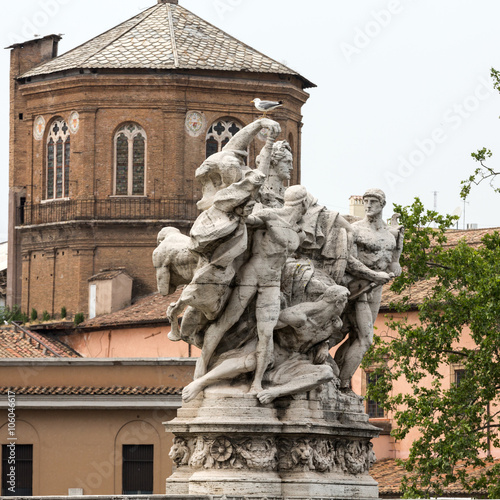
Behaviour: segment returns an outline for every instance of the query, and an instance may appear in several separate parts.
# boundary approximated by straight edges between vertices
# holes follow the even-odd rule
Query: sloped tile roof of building
[[[72,50],[23,74],[20,79],[75,69],[97,69],[101,68],[116,69],[155,69],[159,70],[192,69],[268,73],[294,75],[302,79],[307,87],[315,86],[296,72],[232,37],[179,5],[166,3],[153,6],[134,17]]]
[[[379,493],[381,497],[392,498],[401,498],[401,482],[405,472],[402,466],[392,459],[381,460],[376,462],[370,471],[370,475],[379,483]],[[445,491],[446,496],[486,497],[487,491],[482,489],[478,491],[470,492],[465,491],[459,482],[446,486]],[[468,476],[478,478],[484,469],[470,467],[466,468]],[[485,469],[487,470],[491,468],[494,464],[488,464]],[[429,492],[429,496],[434,496],[435,492]],[[493,463],[498,464],[499,458]]]
[[[488,234],[492,234],[496,232],[500,232],[500,228],[489,228],[473,230],[450,230],[446,232],[447,242],[444,246],[450,248],[456,246],[463,239],[469,246],[476,247],[480,246],[482,238]],[[415,307],[422,303],[425,298],[430,294],[435,282],[434,278],[429,280],[421,281],[411,286],[405,293],[409,298],[409,305]],[[381,306],[381,310],[386,311],[391,309],[390,303],[396,303],[401,300],[401,296],[391,291],[389,285],[386,285],[383,290]]]
[[[89,282],[94,281],[101,281],[110,280],[122,274],[126,275],[130,278],[129,274],[126,272],[125,268],[117,268],[115,269],[107,269],[100,272],[94,275],[88,279]]]
[[[0,387],[0,395],[6,394],[10,391],[18,395],[29,395],[33,396],[48,395],[93,395],[100,396],[115,395],[119,396],[130,395],[146,396],[155,395],[180,395],[182,392],[182,388],[177,388],[161,386],[155,387],[119,387],[115,386],[111,387],[76,387],[54,386],[47,387],[29,386],[21,387]]]
[[[20,332],[16,332],[13,326],[0,327],[0,358],[76,358],[81,356],[61,341],[49,337],[40,333],[29,331],[29,334],[23,334]]]
[[[137,324],[158,323],[169,324],[166,314],[166,310],[171,303],[177,301],[182,291],[182,287],[175,292],[167,297],[157,293],[150,295],[139,300],[132,305],[119,311],[94,318],[86,321],[80,324],[79,328],[91,329],[98,328],[106,328],[110,326],[133,326]]]

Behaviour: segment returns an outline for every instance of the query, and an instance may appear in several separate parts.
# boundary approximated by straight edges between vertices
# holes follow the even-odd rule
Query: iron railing
[[[17,226],[34,225],[69,221],[98,220],[108,221],[117,220],[177,220],[194,221],[199,214],[194,200],[163,199],[157,200],[148,199],[113,198],[104,200],[65,200],[36,204],[25,204],[17,208]]]

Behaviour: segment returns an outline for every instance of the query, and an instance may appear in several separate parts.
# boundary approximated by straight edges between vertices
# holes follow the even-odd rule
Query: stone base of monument
[[[378,499],[378,485],[369,475],[369,469],[375,459],[370,440],[378,435],[379,429],[369,424],[360,398],[354,395],[348,396],[338,392],[332,385],[296,398],[281,398],[268,405],[261,405],[255,396],[247,395],[240,388],[213,386],[193,401],[183,405],[175,419],[164,424],[167,431],[174,434],[174,443],[170,455],[176,466],[174,473],[167,479],[167,493],[171,495],[209,495],[235,498],[252,497],[256,498],[359,499]]]

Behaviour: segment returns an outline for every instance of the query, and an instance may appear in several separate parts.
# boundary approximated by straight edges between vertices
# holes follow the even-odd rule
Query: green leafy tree
[[[401,215],[400,221],[406,228],[404,252],[401,259],[405,271],[392,283],[392,290],[400,294],[392,309],[397,313],[388,318],[388,335],[378,336],[364,362],[364,366],[377,366],[378,381],[369,391],[369,396],[381,402],[386,409],[392,411],[397,427],[392,433],[396,439],[404,439],[411,430],[417,428],[422,436],[412,443],[408,461],[401,462],[407,471],[401,487],[406,497],[425,497],[442,495],[447,486],[458,482],[468,492],[487,490],[489,498],[500,498],[500,463],[495,463],[489,453],[491,447],[500,447],[500,236],[497,232],[485,236],[479,246],[472,246],[461,240],[456,246],[447,246],[446,229],[452,226],[455,218],[426,210],[417,198],[411,207],[394,207]],[[500,173],[486,163],[492,156],[490,149],[484,148],[471,155],[480,165],[468,179],[462,182],[461,196],[466,199],[474,185],[487,181],[496,192],[500,193],[496,183]],[[410,323],[405,313],[410,309],[412,287],[425,279],[432,292],[418,307],[418,323]],[[459,384],[452,383],[444,374],[450,374],[449,365],[460,365],[465,375]],[[398,379],[406,379],[411,388],[408,393],[391,396],[391,387]],[[495,88],[500,91],[500,72],[493,69],[491,73]],[[468,476],[466,470],[469,465],[482,473]]]
[[[473,247],[462,241],[453,247],[446,246],[446,229],[452,226],[456,218],[425,210],[417,198],[411,207],[396,206],[395,210],[401,214],[400,222],[406,227],[405,248],[402,257],[404,273],[392,283],[392,289],[400,294],[400,300],[392,307],[398,314],[388,320],[390,336],[377,336],[373,347],[364,361],[364,366],[378,366],[376,371],[380,376],[369,395],[393,412],[397,427],[392,433],[396,439],[404,439],[412,429],[417,428],[422,435],[411,446],[409,459],[403,463],[407,473],[402,485],[405,497],[425,497],[442,495],[446,486],[459,482],[466,491],[487,490],[490,498],[500,498],[500,464],[494,465],[488,453],[490,446],[500,447],[500,361],[500,235],[496,233],[484,237],[480,246]],[[419,323],[410,323],[404,313],[410,309],[412,286],[426,279],[433,290],[418,308]],[[443,367],[459,363],[466,375],[459,385],[450,384]],[[410,393],[391,396],[391,386],[398,379],[405,379],[411,387]],[[493,465],[480,476],[468,477],[464,465],[483,468],[489,464]],[[463,340],[469,334],[474,345],[465,348]],[[424,379],[432,380],[432,384],[423,385]]]
[[[491,158],[493,154],[488,148],[483,148],[471,154],[474,160],[479,163],[479,165],[470,177],[462,182],[461,196],[465,199],[470,193],[472,187],[486,181],[488,181],[490,185],[496,193],[500,193],[500,189],[496,183],[497,177],[500,173],[500,171],[487,164],[487,160]],[[491,72],[494,88],[500,92],[500,72],[492,68]]]

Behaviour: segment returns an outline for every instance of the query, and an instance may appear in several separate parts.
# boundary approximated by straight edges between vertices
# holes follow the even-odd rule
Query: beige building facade
[[[26,467],[31,467],[31,487],[26,496],[67,495],[72,492],[86,495],[104,495],[148,493],[165,494],[165,479],[171,474],[172,464],[168,455],[173,438],[164,431],[163,422],[173,419],[180,404],[180,389],[190,381],[194,360],[164,359],[157,360],[49,359],[4,360],[0,361],[0,415],[0,442],[3,451],[12,442],[9,438],[13,429],[18,457],[16,475],[27,474]],[[8,410],[9,395],[15,402],[15,425],[9,427]],[[27,460],[21,453],[26,450],[32,454]],[[138,470],[143,471],[138,478]]]

